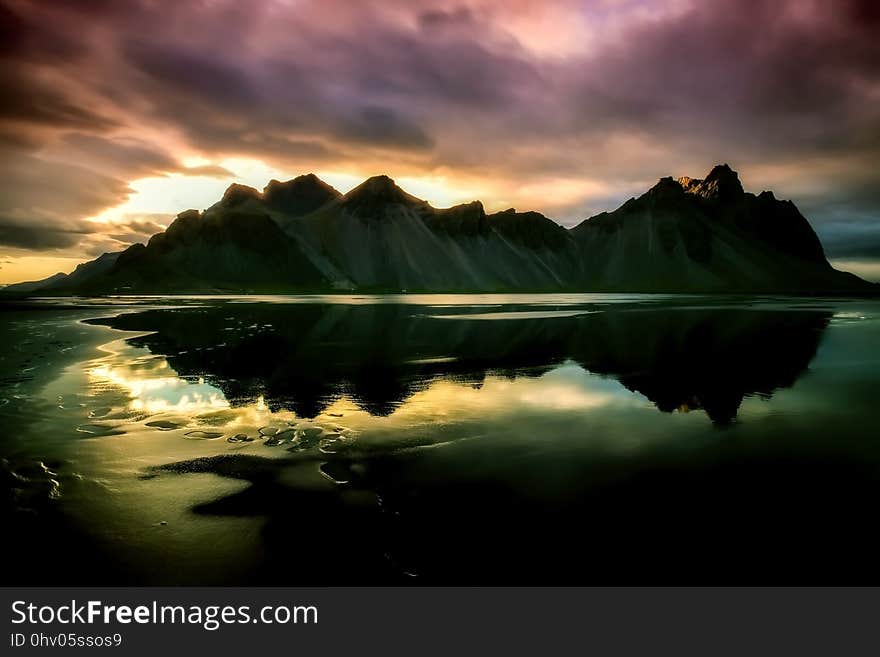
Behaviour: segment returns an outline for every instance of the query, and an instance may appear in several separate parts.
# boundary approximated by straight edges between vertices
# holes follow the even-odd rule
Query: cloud
[[[164,230],[175,218],[174,214],[154,213],[130,213],[110,223],[110,230],[110,236],[121,241],[131,242],[146,238]]]
[[[220,178],[235,178],[235,173],[219,165],[201,165],[199,166],[184,167],[178,172],[191,176],[200,176]]]
[[[451,27],[468,26],[474,23],[475,18],[471,9],[463,4],[453,9],[431,8],[426,10],[418,14],[418,22],[421,27],[426,30],[446,29]]]
[[[3,92],[0,96],[0,137],[5,141],[27,145],[38,141],[40,133],[69,129],[99,131],[111,130],[117,126],[114,120],[91,109],[85,104],[67,95],[63,89],[41,81],[23,72],[0,68],[0,88]]]
[[[0,245],[16,248],[39,251],[64,248],[76,245],[82,240],[83,232],[55,227],[38,228],[31,224],[18,223],[15,219],[8,218],[0,215]]]
[[[0,179],[0,245],[37,250],[68,248],[78,244],[84,235],[94,232],[95,228],[86,218],[125,200],[131,191],[126,182],[76,165],[48,162],[32,156],[12,151],[0,151],[3,175]]]
[[[393,109],[385,107],[368,106],[360,109],[344,127],[341,131],[341,136],[356,142],[360,142],[396,146],[403,148],[413,147],[418,148],[426,148],[431,146],[433,141],[419,126],[400,116]]]
[[[175,214],[155,213],[127,213],[116,219],[105,224],[94,222],[90,222],[92,230],[80,243],[80,248],[88,255],[94,257],[104,253],[120,251],[135,243],[146,243],[150,237],[163,231],[174,220]]]
[[[858,260],[880,260],[880,222],[872,221],[853,221],[828,223],[821,225],[818,231],[825,247],[826,254],[831,258]]]
[[[110,138],[80,133],[71,133],[64,136],[59,144],[42,149],[42,157],[87,167],[94,171],[128,179],[172,173],[181,173],[185,175],[217,177],[223,178],[234,177],[234,173],[219,165],[186,166],[181,163],[171,154],[143,140],[134,138]]]
[[[201,50],[186,44],[179,45],[144,41],[129,41],[122,47],[122,54],[134,67],[148,78],[148,84],[156,84],[155,89],[165,93],[194,98],[198,103],[225,109],[250,110],[258,104],[260,99],[257,89],[248,72],[232,58],[224,59],[220,53],[228,51],[224,48],[216,50]]]
[[[64,136],[58,146],[49,150],[49,154],[90,168],[97,171],[102,171],[131,178],[158,174],[180,168],[178,162],[169,154],[142,140],[136,139],[116,139],[81,133],[71,133]]]

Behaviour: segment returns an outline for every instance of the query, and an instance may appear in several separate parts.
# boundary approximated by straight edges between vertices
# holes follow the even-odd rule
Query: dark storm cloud
[[[82,240],[84,233],[64,230],[52,227],[36,226],[32,224],[21,224],[0,214],[0,245],[29,250],[42,251],[49,249],[60,249],[75,246]]]
[[[0,180],[0,199],[4,207],[12,211],[34,205],[46,214],[70,215],[74,217],[87,213],[93,213],[118,201],[129,193],[129,188],[124,181],[100,174],[85,168],[74,165],[46,162],[34,157],[16,155],[11,162],[13,154],[0,152],[0,161],[3,165],[5,175]]]
[[[363,141],[373,143],[403,147],[425,148],[430,146],[432,142],[431,138],[417,125],[398,115],[392,108],[372,106],[363,108],[342,128],[340,136],[359,142]]]
[[[818,233],[823,242],[827,256],[833,258],[860,260],[875,260],[880,261],[880,225],[876,221],[829,223],[820,226]]]
[[[173,121],[202,147],[262,154],[277,154],[279,145],[294,155],[303,154],[318,157],[330,153],[327,144],[334,142],[366,144],[383,148],[428,149],[433,140],[406,108],[394,108],[381,103],[364,103],[362,99],[391,97],[397,94],[420,94],[424,97],[435,88],[442,69],[406,72],[407,80],[401,80],[398,71],[406,71],[399,61],[387,61],[389,51],[396,58],[405,58],[413,50],[410,40],[396,48],[387,48],[388,40],[397,36],[391,32],[378,40],[387,45],[377,48],[346,43],[326,43],[317,38],[313,46],[343,60],[351,69],[338,68],[324,78],[320,62],[309,70],[284,60],[248,61],[245,46],[224,48],[207,55],[190,47],[177,49],[167,44],[134,43],[125,47],[125,56],[134,67],[150,79],[139,91],[163,100],[150,110],[165,121]],[[476,84],[461,89],[461,96],[471,98],[479,92]],[[419,89],[408,77],[413,73],[423,88]],[[455,78],[460,86],[463,76]]]
[[[450,7],[428,3],[395,4],[327,3],[327,15],[356,17],[358,27],[340,34],[321,21],[309,3],[283,12],[271,3],[237,12],[233,3],[216,3],[210,12],[200,5],[158,4],[133,11],[129,21],[117,7],[96,3],[89,14],[103,16],[114,31],[107,37],[125,66],[110,66],[117,90],[114,101],[141,96],[154,102],[144,109],[199,135],[198,120],[229,124],[232,130],[304,129],[319,137],[350,137],[353,112],[339,106],[379,108],[378,123],[391,116],[435,137],[458,112],[467,111],[479,122],[491,120],[514,125],[524,115],[540,136],[589,138],[595,130],[633,131],[665,137],[708,139],[714,150],[721,141],[738,150],[801,150],[811,147],[857,147],[876,125],[877,113],[864,102],[880,70],[879,43],[872,29],[873,4],[864,2],[821,3],[718,0],[649,21],[633,21],[615,40],[563,57],[537,57],[496,26],[520,9],[518,3],[478,12],[466,4]],[[54,41],[76,31],[76,14],[56,11],[42,17],[44,25],[58,20]],[[70,99],[46,120],[88,121],[96,119]],[[397,18],[410,12],[418,30]],[[589,15],[589,9],[573,4],[570,13]],[[382,142],[386,131],[375,130]]]
[[[872,176],[866,175],[859,181],[836,181],[828,192],[811,197],[799,205],[801,210],[807,217],[818,217],[822,220],[813,222],[829,257],[862,260],[880,260],[880,217],[878,211],[880,207],[880,188]]]
[[[0,124],[8,126],[12,123],[27,124],[58,129],[87,129],[99,131],[109,130],[117,126],[116,122],[66,94],[65,90],[39,81],[24,73],[10,69],[2,69],[0,73]]]
[[[83,56],[89,52],[89,47],[81,38],[81,34],[61,29],[51,21],[45,21],[40,14],[31,14],[25,9],[15,9],[0,3],[0,56],[20,57],[24,54],[27,59],[34,61],[55,62],[63,60],[70,62]],[[57,7],[64,6],[56,2]],[[79,3],[67,3],[71,6]]]
[[[110,224],[80,221],[47,221],[43,218],[36,217],[31,220],[0,215],[0,245],[13,248],[41,252],[77,247],[85,253],[92,256],[123,249],[132,244],[145,242],[152,236],[164,230],[175,216],[164,214],[140,215],[130,215]]]
[[[83,240],[81,246],[88,255],[95,256],[110,252],[120,251],[135,243],[144,243],[152,236],[164,230],[174,220],[174,215],[154,213],[152,214],[129,214],[93,233]]]
[[[209,165],[190,167],[183,166],[167,152],[163,151],[144,141],[135,139],[111,139],[80,133],[73,133],[65,136],[57,153],[57,157],[65,157],[79,165],[85,165],[97,171],[103,171],[131,178],[175,172],[191,175],[215,177],[233,177],[233,173],[223,167],[216,165]]]
[[[341,59],[335,72],[361,95],[394,99],[404,108],[419,107],[423,104],[435,110],[429,117],[443,122],[445,113],[452,111],[493,111],[519,100],[528,103],[541,100],[531,94],[550,89],[541,78],[540,68],[510,43],[507,48],[493,48],[480,37],[487,26],[474,23],[455,33],[430,35],[382,26],[375,27],[375,38],[365,45],[353,39],[337,45]]]
[[[161,215],[157,214],[152,216],[130,217],[123,223],[113,225],[113,229],[119,232],[108,233],[107,236],[120,242],[128,244],[145,240],[155,234],[163,231],[173,219],[173,215]]]
[[[869,148],[876,153],[880,111],[866,102],[868,93],[875,92],[880,70],[880,39],[856,20],[858,3],[835,3],[731,1],[697,3],[692,10],[662,21],[635,26],[621,41],[585,59],[580,74],[570,74],[575,102],[570,109],[580,114],[574,125],[640,133],[672,144],[674,139],[714,159],[777,160],[819,152],[850,152]]]
[[[99,230],[98,226],[83,219],[121,202],[126,198],[130,190],[124,181],[74,165],[46,162],[32,156],[11,151],[0,151],[0,166],[5,174],[0,179],[0,245],[37,250],[59,249],[77,245],[84,236]]]
[[[197,99],[199,103],[221,108],[225,111],[234,110],[251,110],[258,104],[259,96],[247,71],[235,63],[234,55],[224,47],[218,52],[206,52],[186,45],[180,46],[142,41],[133,41],[123,45],[123,54],[137,69],[159,84],[162,93],[179,94]]]
[[[125,171],[133,175],[138,175],[165,171],[177,168],[178,164],[170,155],[153,147],[148,143],[135,140],[117,141],[98,136],[79,133],[73,133],[63,137],[63,150],[71,154],[78,163],[90,163],[96,168],[105,167],[115,171]]]
[[[13,54],[21,50],[24,44],[27,32],[27,25],[24,19],[6,6],[0,5],[0,56],[9,54]]]
[[[440,29],[465,25],[470,25],[474,22],[475,18],[472,11],[466,6],[462,5],[450,10],[444,9],[429,9],[423,12],[418,15],[418,21],[421,27],[428,30],[435,29]]]

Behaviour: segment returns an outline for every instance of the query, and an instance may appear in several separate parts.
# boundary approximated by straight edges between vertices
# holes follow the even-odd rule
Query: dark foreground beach
[[[8,557],[3,584],[329,584],[864,583],[880,581],[874,522],[880,491],[877,393],[880,382],[880,302],[865,300],[607,295],[422,296],[56,299],[0,305],[0,470],[5,492],[0,514]]]

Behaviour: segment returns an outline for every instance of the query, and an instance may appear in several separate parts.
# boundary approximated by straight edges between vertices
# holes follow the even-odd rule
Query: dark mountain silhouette
[[[274,210],[290,216],[302,216],[319,208],[342,195],[331,186],[326,184],[313,174],[307,174],[283,183],[276,180],[271,180],[262,193],[266,205]]]
[[[58,272],[46,278],[35,281],[27,281],[8,285],[3,288],[1,292],[8,293],[17,293],[26,294],[58,284],[62,284],[68,281],[68,275],[62,272]],[[83,265],[79,265],[81,268]]]
[[[744,191],[736,174],[726,165],[718,165],[702,180],[664,178],[640,198],[630,200],[613,212],[598,215],[571,229],[581,251],[584,266],[582,284],[586,289],[703,292],[719,291],[812,293],[856,291],[873,288],[853,275],[834,270],[825,257],[820,241],[807,221],[790,201],[779,201],[768,191],[757,196]]]
[[[487,215],[479,201],[438,210],[403,191],[388,176],[376,176],[313,213],[284,222],[285,231],[300,242],[324,264],[337,289],[380,291],[456,291],[558,289],[566,285],[565,274],[577,269],[574,249],[560,250],[555,244],[534,242],[528,245],[522,240],[510,239],[511,232],[493,215]],[[566,237],[566,230],[553,223],[558,233]]]
[[[629,303],[598,312],[590,304],[578,308],[587,314],[566,317],[550,316],[539,321],[491,321],[461,318],[462,308],[432,308],[428,317],[422,305],[225,304],[206,308],[181,308],[173,313],[151,310],[90,321],[120,329],[149,333],[129,341],[165,357],[180,376],[205,376],[234,405],[251,405],[261,396],[271,410],[288,409],[303,417],[315,417],[340,397],[347,396],[372,415],[388,415],[415,393],[442,377],[479,385],[489,373],[511,376],[538,376],[564,362],[574,361],[590,372],[617,378],[624,386],[649,398],[661,411],[688,410],[704,411],[719,426],[733,421],[746,395],[771,396],[777,388],[790,387],[811,362],[831,314],[825,311],[753,310],[746,308],[670,308],[647,311]],[[219,334],[225,339],[223,349],[204,349],[215,345]],[[439,318],[444,314],[458,315],[455,320]]]
[[[67,276],[8,288],[10,293],[219,292],[320,292],[324,291],[423,292],[558,291],[713,292],[815,294],[877,294],[878,286],[832,268],[813,229],[791,201],[778,201],[770,191],[755,195],[744,191],[735,170],[719,164],[704,179],[664,178],[642,196],[629,200],[616,210],[597,215],[568,230],[537,212],[505,211],[487,215],[479,200],[441,210],[403,191],[387,176],[374,176],[344,195],[311,174],[285,182],[271,181],[262,192],[239,184],[230,185],[220,201],[203,212],[191,210],[181,213],[167,230],[118,254],[107,254]]]
[[[201,213],[192,210],[181,213],[164,232],[154,235],[146,245],[136,244],[119,254],[112,268],[76,285],[74,289],[86,293],[105,293],[111,285],[114,291],[135,293],[148,292],[206,291],[216,289],[255,289],[267,291],[283,291],[293,286],[316,288],[326,284],[326,279],[297,246],[267,214],[240,206],[239,198],[245,188],[238,187],[229,191],[222,202],[230,204],[221,211]]]
[[[364,221],[390,219],[394,213],[409,210],[418,213],[430,214],[431,209],[428,203],[405,192],[388,176],[382,175],[370,178],[343,196],[340,200],[338,207]]]
[[[105,253],[94,260],[79,264],[69,275],[60,272],[40,281],[24,282],[7,286],[3,291],[7,293],[23,294],[37,291],[48,292],[53,288],[58,287],[65,289],[72,289],[79,285],[84,284],[91,279],[109,271],[115,263],[121,252]]]

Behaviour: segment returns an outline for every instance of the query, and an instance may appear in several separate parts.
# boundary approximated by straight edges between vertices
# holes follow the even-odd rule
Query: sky
[[[663,175],[703,177],[714,164],[726,162],[738,171],[746,189],[792,199],[816,229],[835,264],[880,281],[880,3],[873,0],[613,0],[580,1],[474,0],[455,1],[227,0],[0,0],[0,284],[40,278],[150,237],[184,209],[209,207],[233,181],[261,187],[311,171],[344,192],[371,175],[388,174],[408,191],[440,207],[480,198],[488,209],[537,210],[567,226],[642,193]]]

